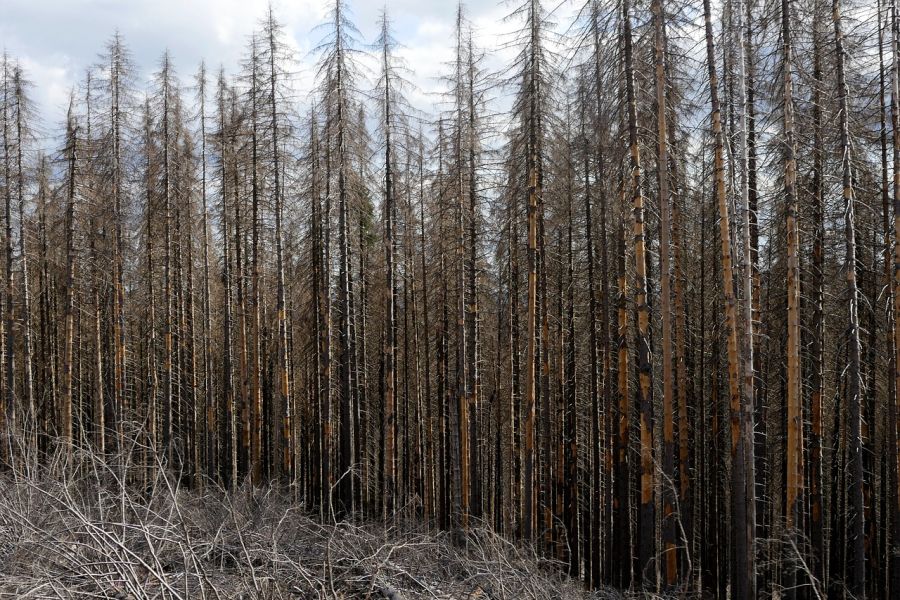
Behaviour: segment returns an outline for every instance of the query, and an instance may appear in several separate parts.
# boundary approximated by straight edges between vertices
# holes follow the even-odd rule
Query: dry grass
[[[0,474],[0,598],[264,599],[297,598],[422,598],[487,599],[616,597],[610,593],[588,595],[557,568],[514,546],[486,528],[472,530],[468,536],[437,533],[407,524],[388,528],[380,524],[339,522],[324,525],[276,488],[243,488],[229,494],[216,490],[201,493],[180,487],[177,478],[160,468],[145,493],[123,480],[119,473],[133,473],[135,467],[106,462],[90,452],[76,452],[77,468],[68,468],[57,460],[46,466],[9,469]]]

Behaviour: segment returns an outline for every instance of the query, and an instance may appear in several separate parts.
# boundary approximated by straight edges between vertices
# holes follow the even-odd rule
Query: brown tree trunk
[[[796,160],[796,144],[794,138],[794,110],[792,92],[792,69],[791,0],[781,0],[783,102],[783,130],[785,154],[784,171],[784,187],[786,210],[787,254],[787,336],[786,355],[787,361],[786,402],[787,424],[786,471],[786,494],[785,511],[787,535],[793,542],[792,548],[799,548],[797,529],[802,530],[802,495],[804,469],[803,462],[803,430],[800,340],[801,335],[800,316],[800,294],[799,235],[796,184],[797,169]],[[796,593],[796,573],[789,568],[784,583],[788,595],[793,597]]]
[[[633,197],[633,227],[635,262],[635,293],[634,300],[638,319],[637,338],[637,363],[639,379],[638,398],[640,425],[640,501],[638,525],[638,564],[641,571],[640,578],[643,587],[650,589],[656,586],[655,567],[652,562],[655,556],[655,487],[653,403],[652,396],[653,392],[650,329],[650,311],[648,301],[648,286],[641,162],[637,131],[637,111],[635,93],[630,6],[629,0],[624,0],[622,11],[623,27],[624,71],[629,134],[631,190]]]
[[[675,486],[675,457],[674,422],[675,418],[673,352],[672,342],[673,322],[671,301],[670,246],[671,211],[669,189],[669,165],[666,102],[666,54],[665,13],[661,0],[654,0],[652,5],[655,39],[655,74],[657,125],[657,175],[659,191],[658,198],[660,217],[660,288],[662,335],[663,385],[663,416],[662,501],[663,505],[662,524],[663,563],[665,588],[674,588],[678,579],[678,567],[676,547],[675,497],[677,493]]]
[[[712,20],[709,0],[704,0],[704,14],[712,116],[712,130],[714,138],[714,186],[719,212],[721,255],[721,262],[727,331],[728,375],[730,404],[732,408],[732,453],[734,469],[732,496],[734,532],[733,546],[734,550],[732,592],[737,600],[748,600],[752,598],[751,583],[754,575],[751,571],[751,546],[748,539],[746,512],[747,507],[744,480],[746,473],[746,465],[740,429],[740,415],[742,402],[741,371],[738,342],[739,338],[737,306],[732,258],[730,223],[731,219],[725,182],[724,149],[724,139],[718,93],[718,79],[716,73]]]

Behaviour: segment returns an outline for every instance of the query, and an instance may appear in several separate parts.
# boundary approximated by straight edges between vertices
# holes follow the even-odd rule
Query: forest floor
[[[622,598],[616,591],[585,592],[580,583],[565,576],[560,565],[540,560],[487,529],[474,528],[470,534],[436,533],[408,519],[394,528],[372,523],[333,522],[325,525],[276,489],[243,488],[231,494],[195,492],[180,488],[172,477],[158,474],[148,494],[135,493],[116,476],[112,467],[94,458],[70,477],[59,466],[31,470],[40,474],[0,473],[0,598],[243,599],[381,598],[480,599]]]

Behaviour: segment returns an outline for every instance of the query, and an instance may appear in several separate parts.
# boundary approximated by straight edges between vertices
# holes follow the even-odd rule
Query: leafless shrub
[[[22,458],[0,474],[0,598],[158,598],[163,599],[398,598],[617,598],[612,592],[585,593],[579,583],[566,579],[558,565],[538,561],[533,553],[515,546],[485,526],[477,525],[468,532],[434,532],[410,519],[398,517],[392,526],[356,522],[320,523],[306,505],[296,503],[285,489],[243,486],[227,493],[206,482],[202,491],[183,487],[181,474],[168,469],[153,451],[132,443],[119,454],[102,458],[85,446],[74,449],[74,464],[65,464],[65,451],[39,461],[24,450],[15,454]]]

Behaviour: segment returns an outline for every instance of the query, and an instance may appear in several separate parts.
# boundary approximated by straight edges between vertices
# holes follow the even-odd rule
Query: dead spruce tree
[[[488,526],[593,588],[745,598],[770,595],[892,597],[898,587],[898,360],[900,297],[898,21],[893,3],[706,1],[703,6],[650,0],[551,7],[529,0],[511,9],[511,38],[492,39],[477,7],[458,8],[441,42],[448,59],[435,97],[415,88],[401,37],[384,15],[371,46],[364,45],[344,0],[331,5],[310,71],[271,8],[246,25],[250,35],[238,68],[195,68],[190,91],[176,76],[177,57],[166,53],[147,79],[121,34],[100,42],[101,55],[78,77],[64,123],[37,114],[24,56],[6,55],[0,75],[0,279],[0,407],[4,472],[58,463],[81,475],[87,451],[105,457],[118,477],[148,493],[165,469],[181,485],[210,492],[270,486],[326,522],[359,519],[448,530],[451,542],[479,549]]]

